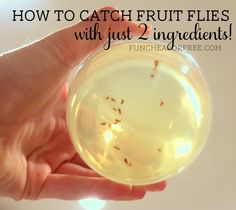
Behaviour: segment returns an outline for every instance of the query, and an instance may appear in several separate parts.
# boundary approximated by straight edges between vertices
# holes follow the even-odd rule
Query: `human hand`
[[[9,53],[0,56],[0,196],[4,196],[13,198],[17,200],[22,199],[36,199],[47,198],[70,199],[79,199],[90,196],[94,196],[102,199],[123,200],[130,200],[143,198],[147,191],[159,191],[165,189],[165,182],[162,182],[148,186],[128,186],[112,182],[100,176],[86,165],[75,151],[71,143],[66,126],[65,117],[65,104],[67,96],[67,89],[66,82],[71,70],[84,58],[95,49],[105,43],[105,39],[101,41],[76,41],[73,36],[74,31],[81,31],[95,22],[81,22],[73,26],[52,34],[30,45]],[[118,31],[130,27],[134,35],[140,34],[143,30],[139,28],[137,24],[133,22],[124,21],[112,22],[111,20],[106,22],[100,22],[100,30],[105,34],[109,27],[114,31]],[[105,9],[113,10],[111,7]]]

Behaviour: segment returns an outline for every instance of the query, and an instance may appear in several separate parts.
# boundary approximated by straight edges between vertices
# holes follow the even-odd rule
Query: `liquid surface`
[[[67,121],[70,135],[75,148],[86,163],[100,174],[114,181],[127,184],[141,185],[160,181],[180,172],[190,164],[198,155],[202,149],[208,136],[211,118],[211,104],[208,87],[192,58],[172,51],[156,51],[130,50],[130,43],[115,45],[107,51],[102,51],[89,59],[76,74],[72,81],[69,94],[67,112]]]

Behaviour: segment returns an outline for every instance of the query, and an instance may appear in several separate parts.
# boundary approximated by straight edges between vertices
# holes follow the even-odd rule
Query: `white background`
[[[120,202],[109,202],[104,209],[121,210],[236,210],[236,121],[236,55],[235,51],[236,43],[236,38],[234,35],[232,41],[214,42],[195,42],[198,44],[222,44],[222,50],[210,52],[209,51],[195,52],[191,52],[201,66],[212,92],[214,111],[212,130],[206,147],[195,163],[183,173],[169,181],[168,187],[164,192],[150,193],[142,201]],[[40,0],[0,0],[0,53],[21,46],[61,28],[65,27],[72,24],[71,22],[57,22],[52,20],[45,23],[33,22],[29,23],[23,22],[12,22],[12,9],[71,9],[75,11],[81,9],[96,9],[108,5],[113,5],[120,9],[200,9],[204,10],[209,9],[230,9],[230,22],[236,21],[236,4],[235,0],[214,1],[210,0],[187,1],[162,1],[150,0],[140,1],[132,0],[128,1],[82,0]],[[65,201],[51,200],[15,202],[8,199],[0,199],[0,210],[40,210],[44,209],[57,210],[71,210],[80,209],[77,201]],[[174,27],[181,27],[182,30],[191,30],[194,24],[190,23],[161,23],[157,22],[153,25],[159,27],[167,31]],[[206,23],[209,30],[220,24],[224,26],[225,23]]]

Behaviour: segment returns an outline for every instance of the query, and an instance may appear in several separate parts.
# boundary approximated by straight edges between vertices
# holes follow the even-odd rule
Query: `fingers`
[[[84,162],[80,156],[76,153],[70,162],[75,164],[80,165],[86,168],[90,169],[90,167]]]
[[[130,186],[117,183],[108,180],[102,177],[96,176],[97,174],[93,173],[88,169],[82,169],[82,171],[80,167],[77,167],[73,164],[67,164],[56,172],[61,174],[51,174],[47,179],[37,198],[37,199],[48,198],[52,198],[70,200],[75,200],[82,199],[88,197],[95,197],[100,199],[109,200],[133,200],[142,199],[145,195],[147,191],[159,191],[164,190],[166,185],[165,181],[155,184],[144,186]]]
[[[158,191],[162,191],[166,188],[167,184],[166,181],[163,181],[161,182],[149,185],[146,185],[145,188],[147,191],[153,192]]]
[[[55,174],[49,176],[44,185],[44,186],[38,196],[38,199],[45,198],[52,198],[70,200],[75,200],[84,198],[89,197],[96,197],[100,199],[111,200],[116,200],[123,197],[128,196],[132,196],[133,199],[138,199],[144,196],[143,194],[145,194],[143,190],[135,190],[130,186],[120,184],[112,182],[106,179],[99,177],[86,177],[70,175],[63,175]]]
[[[127,201],[133,200],[142,199],[145,195],[147,191],[152,192],[163,191],[166,187],[166,181],[163,181],[161,182],[149,185],[141,186],[133,186],[133,193],[130,194],[123,197],[116,199],[119,200],[129,200]]]
[[[134,36],[140,35],[146,32],[145,35],[149,35],[151,33],[152,29],[152,27],[150,26],[147,27],[147,30],[144,25],[145,24],[141,24],[133,21],[128,21],[125,17],[125,20],[123,21],[118,21],[117,24],[114,24],[114,21],[110,20],[110,22],[109,26],[112,32],[116,32],[117,33],[125,30],[129,27],[130,31],[131,29],[131,34]],[[117,19],[123,17],[119,14],[117,12],[114,18]],[[113,10],[115,9],[111,7],[110,9]]]
[[[116,200],[123,201],[130,201],[139,199],[143,199],[144,198],[146,194],[146,190],[145,187],[141,186],[133,186],[132,188],[132,192],[127,195],[124,196],[116,199]]]
[[[55,173],[60,174],[76,175],[80,176],[95,177],[102,177],[94,171],[90,169],[82,167],[82,166],[71,163],[67,163],[63,164],[60,168],[59,167]]]

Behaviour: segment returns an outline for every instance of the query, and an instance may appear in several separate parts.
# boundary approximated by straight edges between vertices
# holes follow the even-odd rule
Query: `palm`
[[[39,109],[38,113],[33,116],[21,126],[16,128],[14,138],[7,141],[11,142],[15,142],[7,147],[5,159],[8,167],[4,168],[6,177],[9,177],[8,186],[2,186],[7,189],[13,189],[9,192],[11,196],[17,199],[25,198],[30,199],[46,198],[50,197],[68,199],[76,199],[88,196],[95,196],[104,199],[119,199],[126,200],[142,198],[146,191],[145,187],[136,187],[132,189],[128,186],[117,184],[99,176],[97,173],[87,167],[87,166],[76,153],[69,138],[66,126],[65,117],[65,97],[60,94],[56,95],[51,98],[58,98],[54,101],[52,100],[46,101],[46,105]],[[161,190],[165,187],[165,183],[158,184],[150,186],[150,189]]]
[[[84,165],[83,163],[75,152],[68,136],[65,120],[65,102],[60,96],[56,103],[51,104],[50,101],[45,108],[40,109],[39,113],[29,119],[24,125],[17,128],[15,132],[16,134],[14,138],[11,142],[17,142],[18,145],[21,145],[21,150],[16,152],[13,148],[15,147],[15,144],[11,144],[8,148],[9,152],[5,151],[12,158],[6,158],[7,161],[18,160],[6,165],[10,165],[11,168],[6,169],[6,176],[11,177],[9,183],[13,186],[5,186],[8,188],[14,188],[14,193],[18,198],[23,196],[27,198],[34,199],[38,197],[43,189],[43,185],[54,175],[58,174],[77,173],[74,175],[79,175],[79,169],[81,169],[81,175],[86,172],[87,173],[95,174],[95,173],[85,168],[79,167],[78,164]],[[14,176],[8,173],[12,172],[11,167],[15,171]]]

